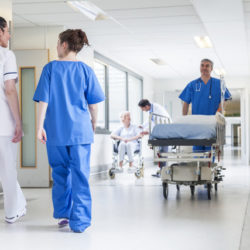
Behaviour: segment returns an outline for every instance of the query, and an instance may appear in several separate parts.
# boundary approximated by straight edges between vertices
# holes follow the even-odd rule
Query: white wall
[[[57,53],[56,49],[58,38],[59,33],[63,31],[65,27],[61,26],[53,26],[49,27],[40,27],[16,28],[14,29],[12,41],[12,49],[18,50],[29,49],[49,49],[50,55],[48,59],[53,60],[57,59]]]
[[[1,3],[0,12],[0,16],[4,18],[8,22],[12,20],[12,1],[10,0],[1,0],[0,5]]]
[[[49,49],[50,53],[50,60],[57,59],[56,46],[58,38],[58,34],[64,30],[64,27],[60,26],[53,27],[46,27],[24,28],[14,28],[13,45],[13,49],[20,50],[27,49],[27,54],[29,49]],[[95,142],[92,146],[92,150],[91,161],[92,172],[96,172],[101,171],[107,168],[112,162],[112,142],[109,135],[105,135],[95,134]],[[137,71],[137,73],[142,76],[144,80],[143,89],[144,97],[153,100],[154,92],[154,80],[148,76]],[[94,47],[89,47],[83,49],[78,55],[78,59],[93,67],[94,57]],[[143,154],[146,159],[152,157],[153,151],[148,148],[147,143],[147,139],[146,136],[143,140]],[[128,68],[130,66],[117,61],[122,65]],[[147,119],[148,115],[144,115],[144,119]],[[109,58],[115,61],[116,61],[116,58]],[[139,107],[133,107],[137,109]]]

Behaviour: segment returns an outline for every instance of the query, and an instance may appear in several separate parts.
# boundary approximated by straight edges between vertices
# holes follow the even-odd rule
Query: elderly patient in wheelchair
[[[119,128],[112,132],[111,137],[114,141],[113,151],[113,159],[116,161],[113,164],[112,169],[116,171],[112,173],[123,172],[123,167],[125,164],[127,160],[125,160],[125,155],[127,155],[129,164],[128,172],[135,173],[138,168],[138,165],[142,165],[141,150],[141,142],[140,138],[142,137],[140,129],[135,125],[131,124],[131,118],[130,113],[129,111],[125,111],[121,113],[120,118],[122,124]],[[135,154],[139,154],[139,160],[137,165],[137,168],[134,164],[134,156]],[[117,155],[118,153],[119,159],[119,165],[118,163],[114,156]]]

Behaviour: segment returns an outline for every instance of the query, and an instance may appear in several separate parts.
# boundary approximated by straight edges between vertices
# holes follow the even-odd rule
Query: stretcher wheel
[[[208,183],[207,186],[207,191],[208,199],[211,200],[211,187],[212,187],[211,183]]]
[[[218,189],[218,184],[216,182],[215,184],[215,189],[216,193]]]
[[[168,183],[163,182],[162,184],[163,186],[163,195],[166,200],[168,197]]]
[[[176,185],[177,191],[180,191],[180,186],[178,184]]]
[[[190,185],[191,195],[194,196],[195,188],[195,186],[194,185]]]
[[[114,179],[115,178],[115,174],[111,168],[109,171],[109,175],[111,179]]]

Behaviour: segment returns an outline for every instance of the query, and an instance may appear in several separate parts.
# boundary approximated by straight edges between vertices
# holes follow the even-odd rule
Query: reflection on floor
[[[115,180],[110,180],[106,174],[91,177],[91,183],[93,199],[93,225],[82,234],[74,234],[67,229],[57,229],[56,222],[52,217],[51,189],[23,189],[28,201],[28,214],[17,223],[12,225],[0,221],[0,250],[7,250],[14,249],[25,250],[33,249],[40,250],[50,249],[71,250],[78,249],[91,250],[123,250],[127,249],[148,250],[156,249],[161,250],[180,250],[184,249],[191,250],[229,250],[250,249],[250,243],[247,239],[250,231],[250,212],[247,208],[249,193],[249,172],[248,167],[243,165],[239,157],[239,149],[225,148],[224,164],[227,168],[225,181],[219,185],[217,195],[213,190],[211,202],[207,200],[206,190],[201,186],[196,189],[195,196],[192,200],[189,187],[182,187],[178,194],[175,186],[170,186],[169,197],[167,201],[162,197],[162,188],[160,179],[151,177],[151,173],[155,172],[156,168],[147,163],[144,180],[137,180],[134,175],[125,172],[116,176]],[[0,198],[0,216],[3,217],[3,202]]]

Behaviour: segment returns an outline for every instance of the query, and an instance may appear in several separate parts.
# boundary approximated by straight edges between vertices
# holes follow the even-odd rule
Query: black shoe
[[[152,174],[153,178],[154,177],[160,178],[161,177],[160,172],[158,172],[158,170],[156,174]]]

